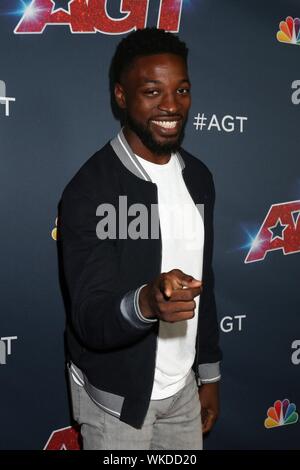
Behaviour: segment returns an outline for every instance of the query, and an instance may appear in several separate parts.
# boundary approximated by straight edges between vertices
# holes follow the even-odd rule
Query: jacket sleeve
[[[62,257],[63,276],[66,282],[70,303],[70,321],[73,330],[80,341],[87,348],[99,350],[106,350],[125,346],[136,342],[149,332],[156,320],[145,319],[140,315],[137,307],[139,286],[128,292],[124,292],[119,281],[119,258],[115,239],[108,239],[101,240],[97,237],[96,228],[99,218],[96,214],[97,208],[101,201],[96,203],[87,193],[83,193],[77,186],[67,186],[62,195],[59,214],[59,229]]]
[[[222,354],[219,345],[219,328],[214,291],[214,275],[212,265],[213,243],[213,216],[215,197],[215,192],[213,180],[211,173],[209,173],[209,180],[208,189],[206,193],[205,208],[205,237],[204,254],[203,279],[204,283],[203,292],[201,296],[201,309],[199,309],[199,329],[198,352],[198,372],[200,381],[199,385],[202,383],[210,383],[218,381],[221,377],[220,372],[220,362],[222,358]]]

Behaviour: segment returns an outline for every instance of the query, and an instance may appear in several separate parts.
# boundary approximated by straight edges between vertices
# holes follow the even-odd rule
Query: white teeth
[[[159,126],[167,129],[171,129],[176,127],[177,123],[177,121],[151,121],[155,124]]]

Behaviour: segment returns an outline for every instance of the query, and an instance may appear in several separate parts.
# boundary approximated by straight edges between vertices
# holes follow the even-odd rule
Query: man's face
[[[144,146],[154,154],[161,155],[175,151],[179,148],[184,136],[184,129],[191,103],[190,90],[190,84],[186,65],[183,59],[178,55],[165,53],[155,55],[138,57],[123,74],[121,78],[121,83],[116,85],[115,92],[118,105],[125,110],[125,123],[138,137]]]

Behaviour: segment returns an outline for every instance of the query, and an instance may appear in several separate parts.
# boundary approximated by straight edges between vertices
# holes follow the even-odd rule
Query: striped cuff
[[[198,366],[199,380],[198,386],[202,385],[200,384],[213,383],[218,381],[221,379],[220,368],[220,362],[215,362],[217,363],[213,363],[201,364]]]
[[[120,309],[123,316],[128,321],[137,328],[142,329],[148,329],[154,323],[158,321],[158,319],[149,319],[144,317],[141,312],[139,306],[139,296],[140,290],[147,284],[140,286],[137,290],[129,291],[122,299],[120,305]]]

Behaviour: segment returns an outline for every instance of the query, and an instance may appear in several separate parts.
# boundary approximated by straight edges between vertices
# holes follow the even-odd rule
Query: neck
[[[170,152],[162,155],[158,155],[154,153],[149,149],[145,146],[138,136],[126,125],[124,126],[123,131],[125,137],[133,152],[142,158],[150,162],[158,164],[166,164],[170,160],[171,154]]]

